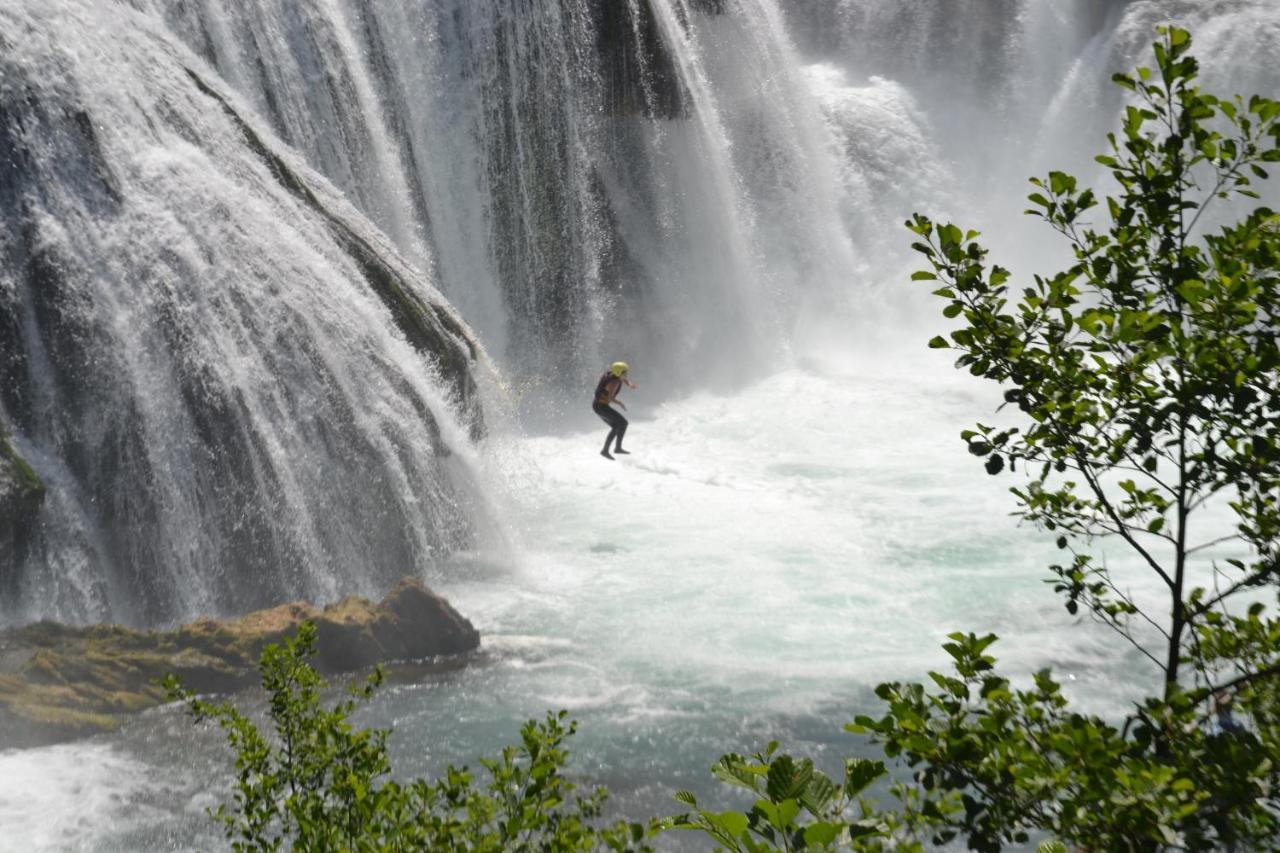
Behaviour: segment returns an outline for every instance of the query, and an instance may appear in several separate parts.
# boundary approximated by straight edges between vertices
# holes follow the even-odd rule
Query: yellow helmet
[[[629,371],[629,367],[627,363],[619,361],[612,364],[610,370],[613,376],[620,377]]]

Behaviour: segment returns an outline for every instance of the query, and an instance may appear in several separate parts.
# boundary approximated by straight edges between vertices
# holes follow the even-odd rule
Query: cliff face
[[[47,621],[0,633],[0,745],[12,747],[57,742],[115,729],[125,715],[164,703],[166,696],[159,682],[168,672],[178,675],[186,687],[198,693],[225,692],[250,687],[258,682],[257,660],[263,648],[294,632],[304,620],[317,623],[317,655],[313,663],[321,673],[337,673],[366,668],[384,662],[460,655],[478,648],[479,635],[468,620],[415,579],[404,579],[378,604],[353,596],[322,609],[301,602],[277,606],[230,621],[202,619],[169,632],[144,632],[113,625],[78,628]]]

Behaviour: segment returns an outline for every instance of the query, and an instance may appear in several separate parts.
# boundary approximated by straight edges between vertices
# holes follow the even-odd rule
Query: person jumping
[[[630,454],[621,447],[628,424],[628,420],[618,411],[610,407],[615,402],[625,410],[625,404],[616,398],[623,384],[632,389],[638,387],[627,378],[629,369],[625,362],[615,362],[600,378],[595,391],[592,407],[593,411],[611,427],[600,455],[610,460],[614,458],[610,453],[610,445],[614,443],[614,452],[620,454]]]

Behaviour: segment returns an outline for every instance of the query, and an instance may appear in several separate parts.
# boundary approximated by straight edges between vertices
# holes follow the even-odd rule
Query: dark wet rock
[[[593,8],[598,60],[604,88],[604,105],[612,114],[640,114],[652,118],[682,118],[686,116],[688,96],[680,80],[670,48],[648,0],[634,4],[618,2],[597,3]]]
[[[716,15],[725,13],[728,0],[691,0],[690,5],[693,8],[705,14]]]
[[[0,746],[26,746],[63,741],[116,729],[124,716],[167,701],[160,680],[170,671],[180,677],[185,686],[199,693],[221,693],[249,687],[258,682],[257,661],[263,648],[293,633],[303,621],[315,621],[318,630],[316,668],[328,674],[364,669],[383,662],[461,655],[479,647],[479,632],[447,602],[414,578],[405,578],[378,604],[353,596],[323,608],[295,601],[232,620],[201,619],[171,631],[140,631],[116,625],[77,627],[46,621],[0,632]]]

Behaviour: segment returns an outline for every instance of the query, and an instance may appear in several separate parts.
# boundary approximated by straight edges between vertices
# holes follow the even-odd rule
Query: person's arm
[[[624,378],[620,378],[616,381],[610,382],[607,387],[607,397],[606,404],[616,403],[625,410],[626,408],[625,403],[617,399],[617,395],[621,389],[621,383],[628,381]]]

